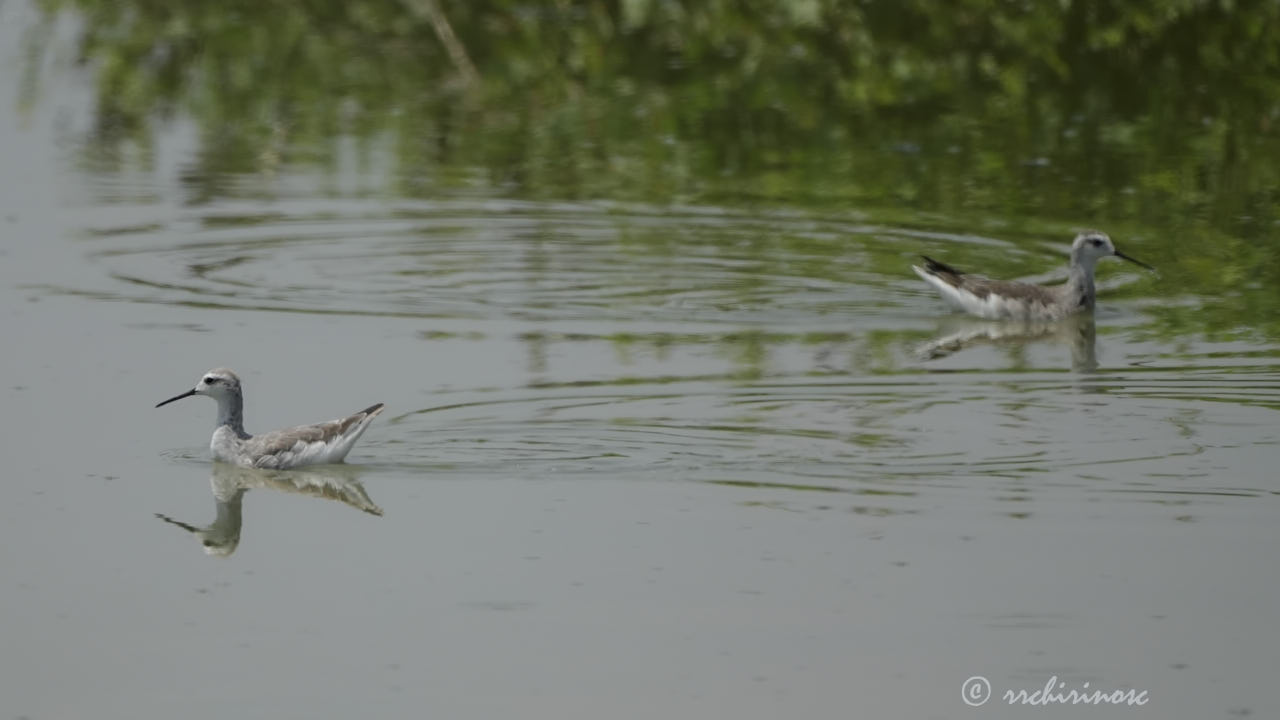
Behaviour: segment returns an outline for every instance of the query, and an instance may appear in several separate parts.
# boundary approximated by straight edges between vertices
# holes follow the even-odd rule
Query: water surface
[[[0,113],[4,152],[0,234],[7,499],[0,512],[4,597],[0,713],[8,717],[400,717],[425,713],[452,717],[957,716],[964,679],[984,674],[996,690],[1040,688],[1053,675],[1076,686],[1146,689],[1161,717],[1274,715],[1271,683],[1280,655],[1272,616],[1280,357],[1266,288],[1213,275],[1197,246],[1137,217],[1117,213],[1116,243],[1162,272],[1104,261],[1096,317],[1046,327],[1014,327],[953,317],[909,269],[920,252],[1007,277],[1060,279],[1072,230],[1095,216],[955,211],[944,202],[818,203],[795,175],[775,196],[742,195],[691,169],[712,193],[646,193],[620,168],[593,193],[550,172],[537,192],[469,156],[411,184],[405,147],[386,128],[336,130],[275,145],[260,138],[247,168],[234,141],[220,157],[206,117],[188,107],[134,137],[108,134],[97,75],[71,62],[85,18],[11,3],[0,9],[0,97],[25,99]],[[201,399],[153,409],[216,364],[236,368],[246,386],[249,431],[332,418],[382,400],[389,405],[342,467],[278,476],[211,466],[207,446],[214,407]],[[944,161],[947,152],[897,146],[898,155]],[[994,699],[981,713],[1090,712],[1002,707]],[[1236,244],[1251,238],[1252,226],[1214,230]]]

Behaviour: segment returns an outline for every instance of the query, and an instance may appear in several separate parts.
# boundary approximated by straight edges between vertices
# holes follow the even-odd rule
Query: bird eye
[[[1103,241],[1098,238],[1094,238],[1090,240],[1090,244],[1096,247],[1100,247],[1103,245]]]
[[[215,384],[219,379],[213,376],[208,376],[202,379],[205,384]]]

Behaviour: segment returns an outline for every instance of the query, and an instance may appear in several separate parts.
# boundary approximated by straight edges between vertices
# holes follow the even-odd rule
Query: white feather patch
[[[1012,299],[991,293],[984,297],[980,297],[971,292],[953,286],[937,276],[918,266],[912,265],[913,270],[939,293],[938,294],[953,308],[981,318],[994,320],[1007,319],[1051,319],[1061,315],[1057,308],[1037,302],[1019,299]]]

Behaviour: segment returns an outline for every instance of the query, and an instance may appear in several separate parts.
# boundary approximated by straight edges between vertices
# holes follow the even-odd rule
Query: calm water
[[[1023,329],[955,318],[908,269],[919,252],[1037,279],[1060,278],[1072,221],[1003,225],[1000,220],[800,202],[644,202],[629,196],[540,199],[508,191],[483,173],[426,198],[390,181],[397,145],[337,134],[334,166],[283,161],[270,172],[192,175],[210,142],[182,112],[156,128],[145,159],[103,164],[93,151],[98,90],[75,58],[78,18],[0,4],[0,274],[6,502],[0,505],[0,718],[279,717],[921,717],[1123,714],[1137,709],[1005,708],[998,695],[1060,678],[1070,688],[1139,689],[1159,717],[1273,717],[1280,639],[1274,620],[1280,344],[1239,308],[1214,331],[1184,320],[1265,288],[1221,285],[1212,293],[1183,281],[1203,264],[1192,245],[1170,252],[1161,229],[1131,224],[1119,247],[1161,268],[1161,276],[1106,262],[1095,321]],[[236,368],[246,386],[249,431],[331,418],[382,400],[388,407],[343,466],[272,475],[212,466],[207,456],[214,406],[203,398],[153,409],[216,364]],[[987,676],[998,698],[976,712],[963,705],[960,685],[972,675]]]

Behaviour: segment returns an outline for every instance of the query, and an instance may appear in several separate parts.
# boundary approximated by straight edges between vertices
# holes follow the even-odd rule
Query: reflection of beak
[[[195,533],[200,532],[200,528],[195,527],[186,523],[181,522],[159,513],[154,513],[155,517],[184,529],[190,532]]]
[[[178,400],[195,395],[197,390],[192,389],[191,390],[173,397],[157,404],[155,407],[159,408],[160,407]]]
[[[1157,272],[1155,268],[1130,256],[1126,255],[1116,249],[1115,256],[1133,263],[1136,264],[1153,272]]]

